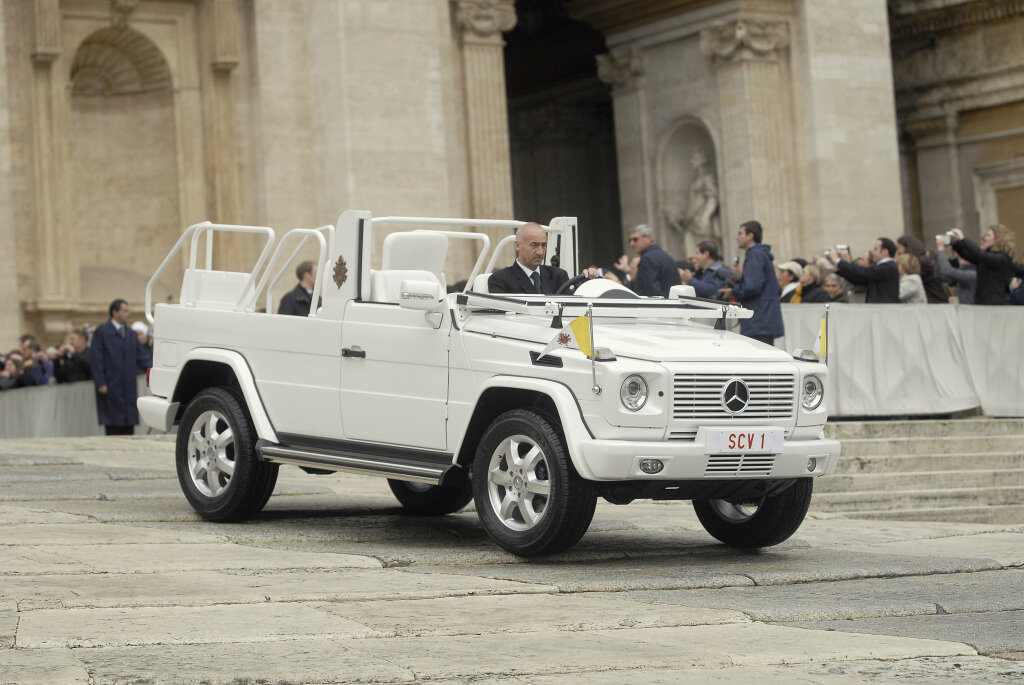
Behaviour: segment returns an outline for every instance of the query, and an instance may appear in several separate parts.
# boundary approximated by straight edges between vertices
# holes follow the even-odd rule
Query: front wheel
[[[420,483],[388,479],[388,485],[395,496],[407,511],[414,514],[431,516],[455,513],[467,505],[473,497],[472,486],[465,471],[460,469],[452,482],[434,486]]]
[[[562,437],[548,419],[532,411],[517,409],[500,415],[485,432],[475,455],[472,484],[477,512],[488,534],[498,545],[519,556],[532,557],[554,553],[571,547],[584,535],[592,520],[596,505],[596,495],[591,485],[579,476],[571,462]]]
[[[278,473],[278,465],[259,460],[255,452],[255,434],[246,408],[234,394],[223,388],[209,388],[199,393],[187,406],[178,429],[176,445],[176,469],[183,492],[194,510],[206,519],[214,521],[238,521],[251,517],[261,510],[273,492]]]
[[[810,504],[813,487],[813,479],[803,478],[778,494],[757,500],[736,503],[723,500],[693,500],[693,506],[698,518],[708,533],[724,543],[737,548],[748,549],[772,546],[781,543],[795,533],[803,521]]]

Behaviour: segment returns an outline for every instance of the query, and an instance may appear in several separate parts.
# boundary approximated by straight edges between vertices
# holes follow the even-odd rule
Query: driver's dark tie
[[[535,271],[530,274],[530,278],[534,286],[537,293],[541,293],[539,272]]]

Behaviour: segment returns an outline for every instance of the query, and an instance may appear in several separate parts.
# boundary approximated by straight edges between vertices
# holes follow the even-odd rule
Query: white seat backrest
[[[480,293],[489,293],[489,286],[488,284],[491,273],[483,273],[475,276],[471,291],[473,292]]]
[[[431,271],[410,269],[406,270],[371,271],[370,284],[370,301],[375,302],[399,303],[402,282],[406,280],[436,281],[443,286],[442,284]]]
[[[386,236],[383,245],[382,271],[401,270],[424,270],[432,272],[442,286],[445,286],[444,268],[448,247],[448,237],[442,234],[426,231],[392,233]]]
[[[184,275],[181,292],[181,303],[194,303],[198,307],[222,309],[234,309],[247,287],[251,291],[250,273],[187,268]]]

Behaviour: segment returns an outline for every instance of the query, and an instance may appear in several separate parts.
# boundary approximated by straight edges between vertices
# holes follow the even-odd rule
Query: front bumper
[[[839,459],[840,445],[839,441],[822,438],[810,440],[785,440],[782,452],[774,455],[710,455],[705,453],[706,430],[701,428],[693,441],[636,442],[592,439],[579,441],[574,452],[575,463],[580,476],[594,481],[659,480],[781,479],[824,476],[833,472]],[[641,459],[659,459],[664,465],[663,470],[653,476],[640,470]]]

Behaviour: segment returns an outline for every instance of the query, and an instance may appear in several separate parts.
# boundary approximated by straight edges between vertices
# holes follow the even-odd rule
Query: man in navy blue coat
[[[638,295],[667,297],[672,286],[681,284],[678,267],[674,259],[653,241],[653,229],[641,223],[631,230],[629,239],[630,245],[641,258],[637,270],[637,275],[632,288]]]
[[[92,372],[95,386],[99,423],[105,426],[106,435],[131,435],[138,421],[137,402],[137,374],[152,365],[152,356],[148,348],[140,343],[137,335],[127,325],[130,315],[130,308],[124,299],[115,299],[109,307],[110,319],[95,330],[92,342]]]
[[[754,314],[751,318],[740,320],[740,329],[742,334],[768,344],[774,344],[774,338],[784,336],[784,331],[779,300],[780,289],[773,264],[774,257],[769,246],[762,243],[763,229],[758,221],[748,221],[741,225],[737,234],[737,246],[746,252],[740,281],[733,286],[731,293],[744,307],[753,310]]]

